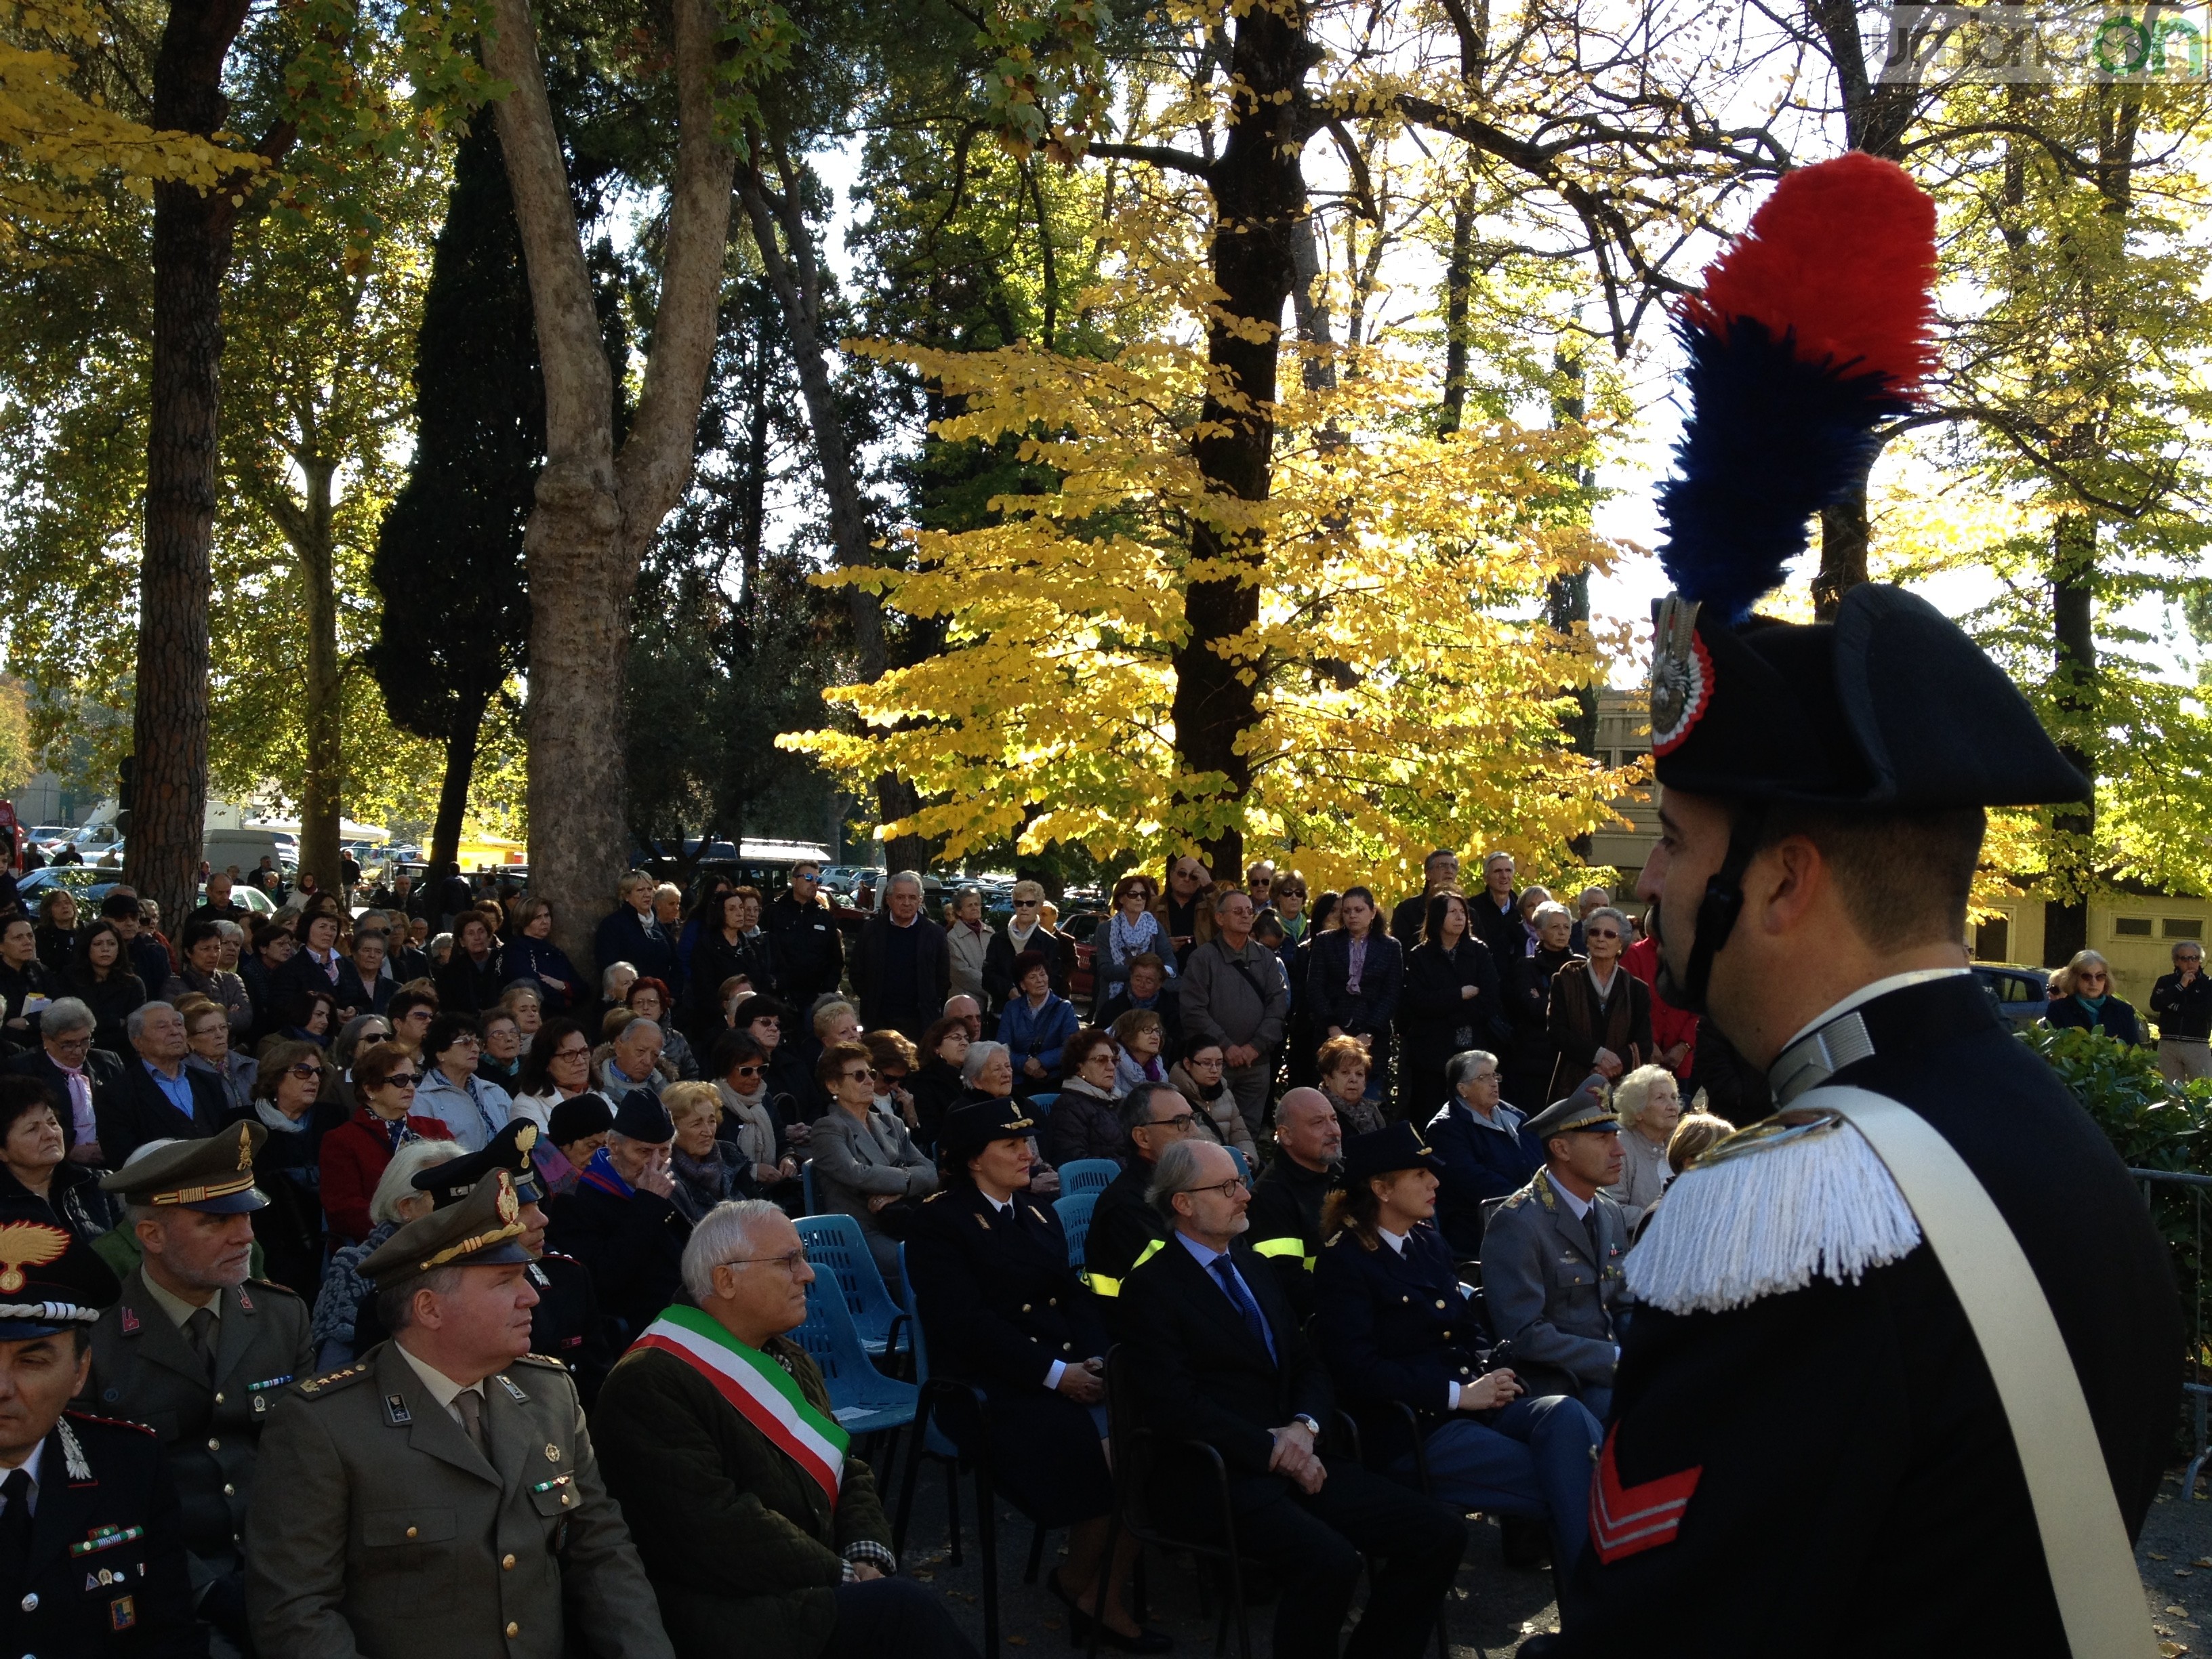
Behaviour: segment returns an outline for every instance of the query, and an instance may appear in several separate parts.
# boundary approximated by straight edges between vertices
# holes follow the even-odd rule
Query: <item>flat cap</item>
[[[122,1168],[101,1177],[100,1184],[103,1191],[121,1194],[128,1203],[160,1208],[172,1206],[218,1214],[244,1213],[264,1208],[270,1201],[256,1187],[252,1160],[269,1133],[260,1122],[246,1120],[226,1127],[213,1136],[173,1140],[134,1155]]]
[[[508,1265],[526,1262],[531,1259],[517,1241],[526,1230],[512,1176],[505,1169],[495,1169],[460,1200],[404,1224],[360,1265],[360,1271],[382,1289],[450,1267]]]
[[[1523,1124],[1522,1133],[1540,1146],[1551,1135],[1574,1131],[1618,1132],[1620,1125],[1604,1078],[1593,1074],[1569,1097],[1550,1105]]]

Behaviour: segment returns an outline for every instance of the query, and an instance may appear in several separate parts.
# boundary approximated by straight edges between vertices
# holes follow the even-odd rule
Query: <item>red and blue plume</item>
[[[1806,549],[1808,520],[1865,477],[1876,453],[1880,422],[1911,410],[1917,388],[1931,370],[1936,214],[1933,202],[1896,163],[1856,151],[1785,175],[1738,239],[1705,270],[1703,291],[1683,303],[1675,322],[1687,351],[1690,412],[1675,451],[1676,472],[1661,489],[1658,505],[1668,532],[1660,558],[1675,591],[1727,623],[1741,622],[1783,576],[1788,560]]]

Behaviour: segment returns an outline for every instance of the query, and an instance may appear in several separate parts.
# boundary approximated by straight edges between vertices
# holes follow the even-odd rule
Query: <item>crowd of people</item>
[[[597,928],[592,978],[553,944],[550,906],[532,895],[379,887],[359,911],[306,884],[258,923],[218,873],[173,941],[127,886],[81,919],[65,891],[1,924],[0,1258],[15,1224],[48,1228],[88,1309],[64,1403],[150,1428],[165,1453],[135,1618],[170,1622],[177,1651],[294,1652],[342,1626],[362,1653],[398,1652],[433,1581],[463,1597],[443,1608],[553,1654],[565,1618],[611,1653],[716,1653],[734,1632],[779,1654],[965,1653],[965,1638],[893,1559],[873,1478],[846,1446],[812,1362],[789,1340],[814,1278],[792,1217],[850,1216],[891,1292],[925,1323],[936,1365],[979,1384],[1001,1493],[1071,1540],[1052,1584],[1078,1628],[1129,1652],[1170,1645],[1131,1613],[1129,1542],[1110,1547],[1106,1361],[1116,1344],[1139,1410],[1219,1453],[1242,1547],[1279,1570],[1278,1654],[1334,1653],[1364,1552],[1382,1553],[1362,1651],[1420,1650],[1461,1556],[1468,1510],[1510,1517],[1525,1557],[1569,1569],[1587,1546],[1589,1476],[1612,1387],[1624,1255],[1675,1175],[1721,1134],[1760,1078],[1656,991],[1656,947],[1601,887],[1564,904],[1492,854],[1471,894],[1440,850],[1419,892],[1387,909],[1365,886],[1322,893],[1267,863],[1221,883],[1193,855],[1115,884],[1079,1012],[1075,951],[1038,883],[1017,882],[1003,924],[965,887],[929,917],[919,875],[894,874],[871,913],[834,909],[805,863],[775,896],[716,878],[692,894],[633,872]],[[2086,956],[2051,1018],[2140,1036]],[[1054,1206],[1062,1165],[1115,1164],[1075,1254]],[[2212,1006],[2193,944],[2158,998]],[[1189,1471],[1162,1466],[1171,1504],[1205,1512]],[[12,1337],[0,1307],[0,1351],[54,1346],[53,1334]],[[1340,1408],[1363,1429],[1356,1457],[1332,1425]]]

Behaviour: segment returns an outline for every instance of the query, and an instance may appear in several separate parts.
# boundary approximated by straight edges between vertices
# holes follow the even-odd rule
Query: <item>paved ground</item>
[[[2212,1475],[2200,1482],[2197,1503],[2181,1500],[2179,1468],[2170,1473],[2146,1522],[2137,1554],[2162,1654],[2168,1659],[2192,1653],[2212,1659]],[[1454,1659],[1511,1655],[1527,1634],[1557,1628],[1557,1613],[1548,1570],[1510,1568],[1502,1559],[1498,1527],[1486,1517],[1476,1522],[1448,1617]],[[963,1480],[963,1560],[957,1568],[947,1559],[943,1478],[939,1466],[925,1464],[908,1539],[908,1571],[936,1586],[979,1647],[982,1639],[981,1573],[975,1542],[972,1484]],[[998,1524],[1002,1656],[1068,1648],[1066,1611],[1042,1587],[1021,1582],[1033,1533],[1028,1523],[1002,1504]],[[1200,1614],[1198,1580],[1188,1563],[1153,1554],[1148,1563],[1151,1622],[1172,1634],[1180,1659],[1203,1659],[1213,1650],[1214,1620]],[[1272,1605],[1250,1609],[1255,1659],[1269,1654]],[[1045,1568],[1056,1561],[1066,1534],[1054,1533],[1047,1539]]]

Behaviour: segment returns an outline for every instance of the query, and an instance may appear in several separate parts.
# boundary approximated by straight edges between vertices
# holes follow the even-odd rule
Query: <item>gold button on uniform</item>
[[[234,1486],[229,1483],[226,1483],[223,1487],[223,1493],[226,1497],[236,1495]]]
[[[218,1391],[214,1395],[214,1403],[219,1405],[224,1402],[224,1395]]]
[[[1030,1313],[1032,1310],[1031,1304],[1022,1304],[1021,1311],[1024,1314]]]
[[[509,1553],[501,1559],[502,1570],[512,1571],[516,1565],[516,1557]]]
[[[410,1539],[415,1539],[418,1534],[418,1528],[410,1525],[406,1530],[405,1536]]]
[[[505,1635],[511,1639],[520,1635],[520,1626],[518,1622],[510,1621],[505,1627]]]
[[[208,1449],[211,1451],[219,1450],[221,1443],[219,1438],[210,1437],[208,1443]]]
[[[1443,1299],[1438,1299],[1436,1303],[1436,1306],[1440,1311],[1447,1308],[1447,1302]]]
[[[40,1598],[36,1593],[30,1593],[23,1596],[20,1604],[21,1612],[27,1613],[35,1611],[40,1604]]]

